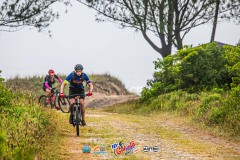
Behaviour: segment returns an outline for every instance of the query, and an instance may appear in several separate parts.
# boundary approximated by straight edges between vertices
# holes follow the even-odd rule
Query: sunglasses
[[[81,73],[83,71],[81,70],[76,70],[77,73]]]

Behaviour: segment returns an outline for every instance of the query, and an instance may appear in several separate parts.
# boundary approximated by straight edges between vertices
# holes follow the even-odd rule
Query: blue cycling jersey
[[[76,89],[84,88],[83,81],[86,81],[87,84],[91,83],[91,82],[87,74],[83,73],[79,76],[75,73],[77,72],[73,72],[71,73],[66,77],[65,82],[69,83],[69,88]]]

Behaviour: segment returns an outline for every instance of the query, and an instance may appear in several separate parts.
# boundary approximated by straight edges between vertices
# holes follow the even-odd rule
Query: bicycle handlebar
[[[53,93],[60,92],[60,88],[58,87],[54,87],[53,89],[52,87],[52,92],[50,93]]]
[[[66,98],[76,98],[77,96],[84,97],[88,96],[88,94],[74,94],[70,95],[65,95]]]

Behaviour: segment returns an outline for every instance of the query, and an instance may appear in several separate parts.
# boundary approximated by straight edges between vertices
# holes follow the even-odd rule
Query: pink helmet
[[[47,72],[50,74],[54,73],[54,70],[51,69]]]

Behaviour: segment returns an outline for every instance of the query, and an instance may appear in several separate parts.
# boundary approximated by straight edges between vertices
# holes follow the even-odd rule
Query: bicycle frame
[[[49,103],[51,107],[52,108],[56,106],[56,100],[59,95],[60,91],[59,92],[59,88],[53,88],[56,90],[52,93],[51,93],[49,97],[45,95],[41,95],[38,100],[39,104],[41,100],[41,99],[45,99],[45,102],[47,98],[49,98],[49,102],[44,105],[45,106],[47,106]],[[54,102],[52,99],[54,95],[55,97]]]
[[[56,104],[57,96],[58,98],[60,91],[58,87],[55,91],[54,90],[52,94],[51,92],[50,99],[50,100],[52,107],[56,107]],[[55,96],[55,97],[54,101],[52,101],[53,96]]]

